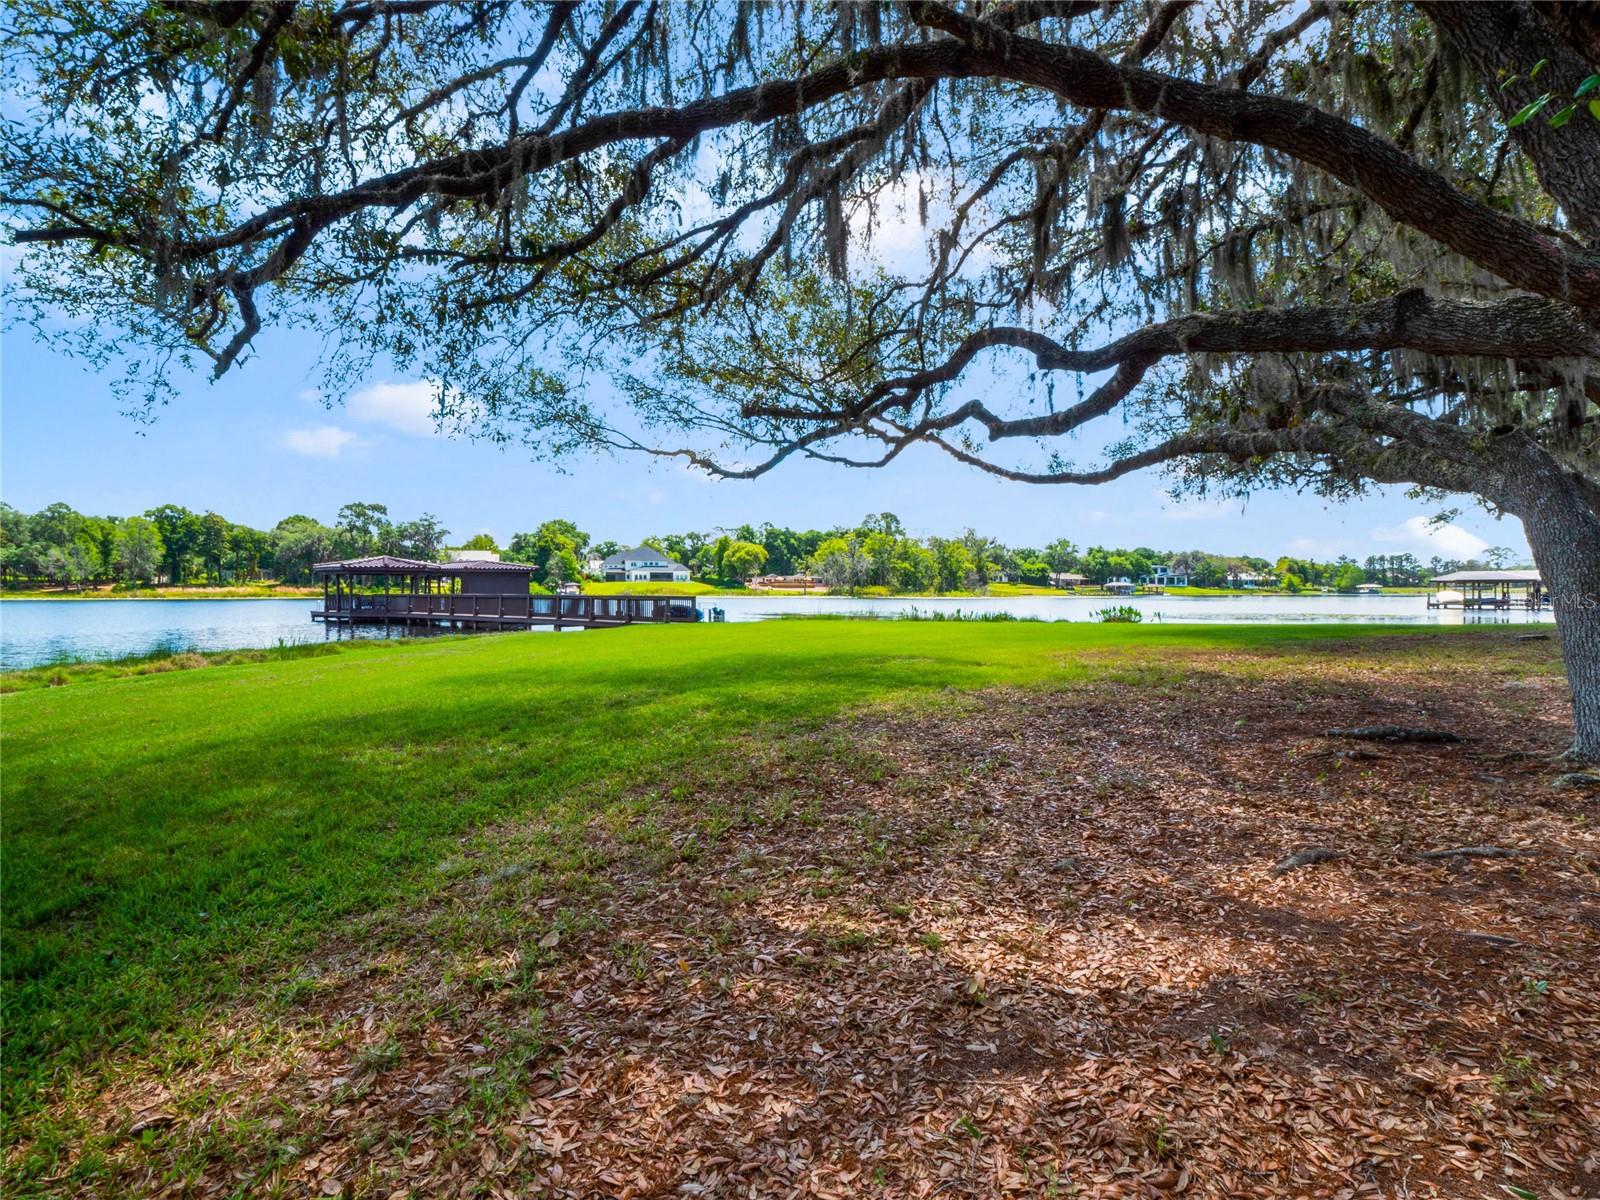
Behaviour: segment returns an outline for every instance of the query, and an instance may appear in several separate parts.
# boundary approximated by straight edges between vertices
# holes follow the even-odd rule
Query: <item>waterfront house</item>
[[[1067,589],[1075,589],[1082,586],[1087,582],[1087,578],[1081,574],[1066,572],[1051,572],[1048,577],[1050,585],[1055,587]]]
[[[691,575],[687,567],[673,560],[657,549],[641,545],[608,557],[600,564],[600,573],[605,580],[616,582],[689,582]]]
[[[748,586],[753,590],[774,591],[800,591],[804,592],[825,587],[821,580],[809,574],[789,575],[768,574],[756,577],[749,582]]]
[[[1104,585],[1104,589],[1107,593],[1117,595],[1131,595],[1135,590],[1134,582],[1125,577],[1107,581]]]
[[[1252,589],[1265,586],[1273,586],[1277,585],[1277,579],[1272,575],[1246,570],[1230,571],[1227,577],[1228,586],[1233,588]]]
[[[1189,577],[1187,572],[1173,570],[1170,566],[1163,564],[1154,567],[1150,574],[1141,576],[1139,580],[1140,585],[1166,588],[1179,587],[1189,587]]]

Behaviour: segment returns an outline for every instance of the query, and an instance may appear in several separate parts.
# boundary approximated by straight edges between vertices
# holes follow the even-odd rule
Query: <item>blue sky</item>
[[[123,417],[109,380],[14,328],[0,343],[0,497],[28,512],[60,499],[85,512],[123,515],[170,502],[262,527],[296,511],[330,522],[340,505],[352,499],[384,503],[398,519],[431,510],[459,540],[486,531],[502,541],[553,516],[569,517],[597,537],[631,541],[652,534],[767,520],[803,528],[852,523],[868,512],[895,511],[915,534],[948,534],[970,525],[1011,545],[1039,545],[1062,535],[1079,543],[1325,557],[1403,552],[1460,558],[1489,543],[1527,553],[1519,523],[1494,519],[1467,502],[1454,527],[1432,531],[1425,525],[1434,508],[1405,498],[1399,489],[1356,503],[1330,505],[1313,496],[1264,492],[1243,503],[1172,502],[1159,475],[1150,472],[1094,488],[1039,487],[989,479],[930,450],[873,472],[798,461],[754,482],[710,481],[681,467],[629,456],[572,460],[564,473],[530,459],[525,450],[438,437],[427,420],[427,384],[380,374],[331,410],[316,397],[315,341],[295,333],[267,331],[246,365],[216,384],[202,373],[183,380],[179,397],[150,425]],[[987,381],[975,373],[966,385],[980,390]],[[1073,452],[1085,459],[1096,446],[1084,443]]]

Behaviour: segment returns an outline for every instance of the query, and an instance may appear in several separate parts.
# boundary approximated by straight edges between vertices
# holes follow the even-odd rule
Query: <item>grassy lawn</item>
[[[1281,588],[1239,588],[1188,586],[1184,587],[1168,586],[1163,589],[1164,594],[1175,596],[1202,597],[1239,597],[1262,596],[1318,595],[1317,589],[1307,589],[1301,593],[1293,593]]]
[[[1059,588],[1037,585],[998,582],[990,584],[984,594],[993,597],[1054,596],[1068,596],[1074,593]]]
[[[69,683],[106,680],[187,670],[339,654],[345,649],[339,643],[283,643],[275,647],[206,652],[161,649],[147,654],[110,659],[66,660],[41,666],[0,672],[0,694],[43,688],[61,687]]]
[[[617,887],[590,836],[599,820],[638,850],[690,861],[681,841],[667,839],[665,812],[744,774],[769,748],[827,727],[849,712],[955,712],[976,689],[1008,688],[1045,696],[1105,685],[1186,697],[1190,686],[1325,674],[1331,657],[1365,671],[1397,634],[1420,670],[1546,677],[1558,669],[1552,650],[1517,646],[1507,630],[1484,634],[1369,628],[837,622],[680,627],[348,644],[331,653],[130,676],[88,675],[0,698],[4,730],[4,1093],[10,1142],[25,1128],[31,1150],[12,1161],[13,1179],[40,1181],[81,1138],[81,1112],[52,1138],[33,1110],[59,1101],[108,1063],[136,1063],[142,1054],[193,1067],[223,1043],[210,1023],[223,1005],[303,1003],[308,953],[344,938],[394,946],[417,936],[405,912],[463,888],[567,897],[560,909],[540,909],[552,932],[582,928],[571,898]],[[485,946],[527,933],[511,908],[471,913]],[[836,739],[806,772],[833,769],[852,748]],[[496,847],[516,842],[516,876],[495,874]]]
[[[5,697],[5,1057],[8,1088],[27,1090],[45,1071],[145,1033],[308,944],[308,939],[426,884],[454,834],[515,813],[571,809],[574,818],[642,780],[669,780],[713,744],[756,726],[822,722],[849,705],[1000,684],[1066,684],[1092,670],[1078,655],[1109,648],[1127,669],[1160,671],[1168,650],[1299,644],[1355,636],[1350,630],[1176,628],[1116,630],[1086,625],[972,627],[840,621],[795,627],[763,624],[349,644],[334,655],[98,681],[94,677]]]
[[[1333,595],[1353,596],[1358,593],[1321,592],[1318,588],[1308,587],[1297,593],[1279,587],[1245,588],[1220,588],[1191,586],[1187,587],[1166,587],[1164,591],[1166,595],[1194,597],[1236,597],[1269,596],[1275,597]],[[1382,591],[1382,595],[1427,595],[1434,589],[1428,587],[1413,587],[1385,586]]]
[[[586,580],[581,583],[582,593],[589,595],[649,595],[682,596],[750,595],[763,594],[744,588],[726,588],[702,582],[609,582]]]

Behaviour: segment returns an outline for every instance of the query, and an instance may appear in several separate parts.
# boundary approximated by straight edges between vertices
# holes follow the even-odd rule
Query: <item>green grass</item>
[[[1020,622],[1039,623],[1043,618],[1018,616],[1005,611],[981,611],[954,609],[918,609],[914,604],[902,609],[860,612],[814,613],[780,613],[778,619],[788,621],[873,621],[995,623]]]
[[[868,586],[856,589],[851,595],[866,598],[976,598],[982,597],[1001,598],[1032,596],[1065,596],[1075,594],[1061,589],[1023,584],[993,583],[976,590],[922,591],[900,591],[884,586]]]
[[[345,647],[339,643],[280,643],[272,647],[206,652],[165,648],[145,654],[105,660],[68,658],[23,669],[0,672],[0,693],[64,686],[70,683],[164,673],[172,671],[321,656],[338,653]]]
[[[1080,597],[1098,597],[1113,594],[1098,586],[1085,585],[1076,589],[1069,589],[1027,584],[996,582],[977,590],[963,590],[910,592],[898,591],[885,587],[866,587],[857,590],[854,595],[861,597],[918,599],[916,598],[984,598],[1053,597],[1061,598]],[[1146,593],[1150,589],[1138,589]]]
[[[582,593],[588,595],[655,595],[678,596],[753,595],[767,595],[747,588],[726,588],[702,582],[637,582],[633,583],[617,582],[599,582],[586,580],[581,583]]]
[[[1314,597],[1319,595],[1354,596],[1358,594],[1354,592],[1322,592],[1320,588],[1309,586],[1296,593],[1280,587],[1237,588],[1189,586],[1185,587],[1165,587],[1165,595],[1191,597],[1244,597],[1257,596],[1286,597],[1295,596]],[[1382,591],[1382,595],[1427,595],[1434,589],[1428,587],[1386,587]],[[1141,588],[1141,593],[1146,593],[1151,589]]]
[[[141,675],[83,674],[71,686],[38,688],[0,697],[4,739],[3,1008],[4,1107],[12,1117],[35,1102],[39,1087],[117,1047],[137,1048],[230,995],[272,987],[320,939],[445,886],[467,869],[460,840],[492,823],[539,818],[546,844],[538,871],[585,871],[582,830],[593,814],[618,805],[646,828],[649,787],[680,797],[745,734],[810,729],[861,703],[947,703],[948,691],[1002,684],[1064,686],[1093,677],[1170,682],[1183,676],[1183,652],[1300,652],[1393,631],[1344,627],[1102,626],[1079,624],[840,621],[652,627],[563,635],[516,635],[342,644],[334,652]]]
[[[1169,586],[1163,589],[1164,595],[1186,597],[1239,597],[1260,596],[1319,595],[1317,589],[1309,588],[1300,593],[1293,593],[1281,588],[1239,588],[1188,586],[1183,587]],[[1146,592],[1150,589],[1139,589]]]
[[[1062,596],[1069,596],[1075,593],[1059,588],[1039,585],[1004,583],[997,582],[989,585],[985,594],[991,597]],[[1091,590],[1086,588],[1082,591]]]
[[[627,594],[654,595],[693,595],[697,596],[738,595],[774,597],[829,594],[826,588],[818,587],[805,592],[798,589],[761,590],[748,588],[727,588],[701,582],[677,583],[623,583],[584,581],[581,588],[585,594],[604,595]],[[1074,593],[1055,588],[1020,584],[994,583],[984,591],[919,592],[901,592],[885,587],[866,587],[858,589],[853,595],[864,598],[918,598],[939,596],[956,598],[1046,596],[1064,596],[1095,593],[1097,589],[1086,588]]]
[[[1297,593],[1280,587],[1239,588],[1191,587],[1168,587],[1164,589],[1165,594],[1173,596],[1198,597],[1239,597],[1262,596],[1280,597],[1299,596],[1314,597],[1320,595],[1354,596],[1359,593],[1330,591],[1324,594],[1318,587],[1308,586]],[[1384,586],[1381,594],[1389,596],[1400,595],[1427,595],[1435,589],[1424,586],[1407,587]],[[1139,589],[1143,593],[1150,589]]]

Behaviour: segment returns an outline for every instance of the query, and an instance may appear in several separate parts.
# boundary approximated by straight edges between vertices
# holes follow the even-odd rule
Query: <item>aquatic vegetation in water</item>
[[[1131,605],[1118,605],[1096,610],[1090,614],[1096,620],[1103,623],[1140,623],[1143,619],[1143,614],[1141,610]]]

